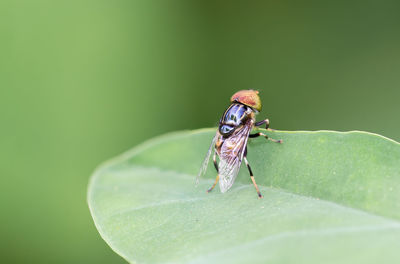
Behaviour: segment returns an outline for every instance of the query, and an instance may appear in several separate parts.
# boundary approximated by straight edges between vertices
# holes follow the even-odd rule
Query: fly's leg
[[[266,139],[271,141],[274,142],[278,143],[282,143],[284,141],[281,139],[277,140],[270,138],[265,134],[260,132],[257,133],[248,135],[250,136],[248,137],[251,138],[255,138],[261,136],[265,137]]]
[[[207,192],[208,193],[212,191],[218,182],[219,180],[219,175],[218,173],[215,181],[211,188],[208,189]]]
[[[265,124],[265,128],[268,129],[269,127],[269,119],[266,119],[255,123],[255,127],[256,125],[257,127],[262,125]]]
[[[263,198],[263,197],[256,183],[254,178],[253,173],[246,157],[247,152],[247,148],[244,156],[244,160],[247,167],[249,171],[250,177],[257,192],[259,198]]]
[[[219,180],[219,172],[218,165],[216,159],[216,151],[214,151],[213,160],[214,165],[217,172],[217,176],[215,181],[211,188],[208,189],[207,192],[208,193],[212,191],[218,182]]]
[[[267,130],[274,131],[274,129],[269,128],[270,123],[269,120],[270,119],[266,119],[255,123],[255,127],[256,125],[257,127],[262,125],[265,124],[265,129]]]

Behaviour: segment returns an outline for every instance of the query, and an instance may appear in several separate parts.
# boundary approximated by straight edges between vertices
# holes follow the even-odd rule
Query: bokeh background
[[[214,126],[229,103],[229,98],[236,90],[252,88],[259,90],[264,106],[260,118],[269,117],[273,128],[288,130],[366,130],[400,140],[399,104],[400,86],[400,1],[394,1],[201,1],[65,0],[1,0],[0,5],[0,169],[1,176],[0,193],[0,256],[2,263],[125,263],[122,259],[111,251],[96,231],[86,203],[86,193],[88,178],[98,164],[150,138],[170,131]]]

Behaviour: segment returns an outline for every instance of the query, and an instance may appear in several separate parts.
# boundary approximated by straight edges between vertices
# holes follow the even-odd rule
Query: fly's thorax
[[[244,124],[245,121],[249,118],[254,118],[255,113],[253,109],[252,108],[240,103],[232,103],[224,113],[221,119],[220,118],[219,129],[220,134],[226,137],[230,136],[237,128]]]

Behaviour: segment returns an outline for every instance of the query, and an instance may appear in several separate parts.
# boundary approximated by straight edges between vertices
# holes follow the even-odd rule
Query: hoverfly
[[[255,116],[261,110],[262,106],[261,101],[258,95],[258,91],[252,90],[243,90],[234,94],[231,98],[231,104],[223,114],[219,122],[219,127],[208,151],[197,178],[197,183],[201,176],[205,174],[212,151],[214,150],[213,160],[217,175],[215,182],[206,192],[211,192],[219,181],[220,190],[223,193],[230,189],[238,175],[242,160],[244,160],[249,172],[253,184],[257,192],[259,198],[263,197],[255,181],[252,170],[246,157],[247,153],[247,146],[248,138],[255,138],[261,136],[276,143],[282,143],[282,140],[275,140],[260,132],[254,134],[250,134],[251,130],[256,126],[260,126],[265,124],[266,129],[269,129],[269,119],[257,122],[255,120]],[[219,159],[219,163],[217,163],[217,154]]]

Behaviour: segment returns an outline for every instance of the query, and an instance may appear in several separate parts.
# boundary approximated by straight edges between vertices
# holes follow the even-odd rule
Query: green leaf
[[[362,132],[337,132],[329,131],[307,132],[265,132],[273,138],[285,140],[282,145],[261,138],[251,139],[248,145],[248,159],[264,198],[259,200],[244,165],[232,188],[225,194],[220,193],[218,187],[207,195],[206,190],[214,181],[216,173],[211,163],[205,176],[195,188],[195,178],[214,134],[214,128],[168,134],[149,141],[103,165],[93,175],[89,185],[88,202],[95,223],[102,237],[116,252],[130,262],[141,263],[361,263],[398,263],[400,256],[400,144],[378,135]]]

